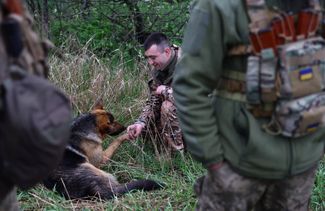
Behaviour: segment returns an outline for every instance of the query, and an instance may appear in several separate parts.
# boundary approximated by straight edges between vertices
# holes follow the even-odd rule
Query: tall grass
[[[312,198],[311,203],[311,207],[316,211],[324,211],[325,209],[325,157],[320,163],[317,174],[316,175],[315,181]]]
[[[157,155],[152,144],[140,140],[124,143],[113,157],[113,161],[102,168],[116,176],[120,182],[126,182],[133,179],[148,178],[163,182],[168,185],[164,189],[152,192],[135,192],[109,201],[95,200],[67,200],[40,185],[28,191],[19,191],[18,197],[22,210],[194,210],[196,202],[192,187],[196,179],[206,171],[186,153],[184,157],[179,154],[172,155],[172,159]],[[70,98],[76,115],[90,110],[96,100],[102,98],[107,109],[111,111],[119,121],[126,125],[131,124],[140,112],[147,96],[147,67],[143,62],[131,61],[123,61],[122,53],[117,50],[115,59],[119,57],[119,62],[114,61],[115,65],[108,59],[100,60],[93,53],[88,51],[87,46],[77,49],[72,42],[64,52],[71,52],[61,55],[61,59],[55,55],[50,58],[51,72],[50,78],[56,85],[64,90]],[[311,203],[312,210],[320,211],[325,209],[325,165],[322,161],[317,175]],[[111,140],[107,139],[105,145]]]
[[[114,61],[117,65],[111,65],[111,59],[99,60],[94,54],[87,49],[87,45],[77,50],[73,42],[71,42],[66,51],[71,53],[61,54],[61,57],[53,56],[50,59],[51,73],[50,78],[56,85],[64,90],[70,98],[75,112],[79,114],[90,110],[93,104],[97,99],[102,98],[107,108],[118,116],[127,119],[135,119],[133,115],[138,113],[147,95],[146,88],[147,67],[144,63],[132,61],[124,61],[121,52],[117,50],[114,60],[119,60],[118,62]]]

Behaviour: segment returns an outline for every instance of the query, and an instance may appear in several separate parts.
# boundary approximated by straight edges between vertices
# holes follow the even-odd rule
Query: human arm
[[[216,115],[209,96],[216,86],[218,80],[222,71],[222,63],[224,55],[223,30],[220,15],[215,11],[215,6],[209,1],[200,1],[193,10],[185,34],[182,47],[183,51],[183,55],[177,66],[173,83],[173,94],[175,98],[177,110],[181,125],[187,145],[187,148],[194,158],[200,161],[207,167],[212,164],[221,162],[223,159],[223,153],[222,146],[219,139],[218,127],[216,119]]]
[[[220,78],[228,70],[237,69],[238,62],[231,63],[235,59],[227,55],[227,51],[233,47],[242,44],[248,44],[248,20],[245,8],[244,1],[238,0],[227,1],[209,0],[201,0],[196,3],[187,26],[182,46],[183,54],[176,68],[172,86],[181,127],[183,132],[188,151],[207,168],[212,165],[223,161],[224,157],[223,145],[227,141],[224,134],[233,132],[224,130],[224,121],[220,116],[226,116],[215,112],[223,108],[222,99],[214,96],[213,92],[216,88]],[[223,130],[220,129],[222,125]]]
[[[161,86],[158,86],[155,92],[158,95],[162,95],[165,101],[166,100],[172,102],[174,105],[175,99],[174,101],[174,97],[172,93],[173,93],[173,90],[171,86],[163,85],[159,85]]]
[[[158,116],[160,111],[161,99],[155,92],[156,88],[156,85],[153,80],[149,80],[149,97],[146,102],[144,107],[140,115],[133,125],[128,126],[127,131],[129,135],[131,140],[133,140],[139,136],[146,127],[149,122],[151,121],[155,121]]]

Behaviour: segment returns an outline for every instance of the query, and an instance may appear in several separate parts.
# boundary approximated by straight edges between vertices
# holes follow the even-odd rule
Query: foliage
[[[49,0],[49,22],[50,38],[57,46],[61,46],[71,36],[76,38],[83,45],[89,42],[89,49],[96,53],[97,56],[104,57],[111,56],[113,52],[118,49],[126,53],[123,55],[131,58],[139,54],[139,48],[147,35],[152,32],[159,31],[166,33],[174,43],[180,44],[185,24],[189,15],[189,4],[190,0],[185,0],[178,3],[170,1],[150,0],[109,0],[105,1],[99,0],[88,0],[89,4],[87,8],[83,7],[83,1]],[[36,0],[27,0],[28,5],[34,16],[38,26],[42,26],[42,16],[44,9],[41,4],[39,7],[31,6],[40,2]]]

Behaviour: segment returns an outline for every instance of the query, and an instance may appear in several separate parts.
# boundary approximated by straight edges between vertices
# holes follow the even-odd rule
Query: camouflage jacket
[[[169,64],[162,70],[151,70],[151,77],[148,82],[149,92],[149,96],[143,109],[139,117],[136,121],[136,123],[142,122],[146,125],[151,121],[155,122],[159,119],[160,115],[160,108],[163,101],[168,100],[174,104],[174,98],[172,94],[171,82],[172,82],[175,67],[177,63],[180,53],[179,47],[172,45],[173,52]],[[162,95],[156,95],[155,92],[158,86],[163,85],[167,86],[166,89],[162,93]]]

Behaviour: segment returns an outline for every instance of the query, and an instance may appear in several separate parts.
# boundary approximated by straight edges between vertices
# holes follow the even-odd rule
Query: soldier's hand
[[[145,126],[145,124],[143,123],[136,123],[127,127],[127,132],[129,136],[130,139],[133,140],[135,139],[140,135],[142,131]]]
[[[162,85],[158,86],[155,92],[155,94],[160,95],[161,95],[164,90],[166,90],[166,86],[165,85]]]
[[[208,170],[211,171],[217,171],[220,167],[221,169],[221,167],[223,164],[222,160],[221,162],[215,163],[212,164],[208,166]]]

